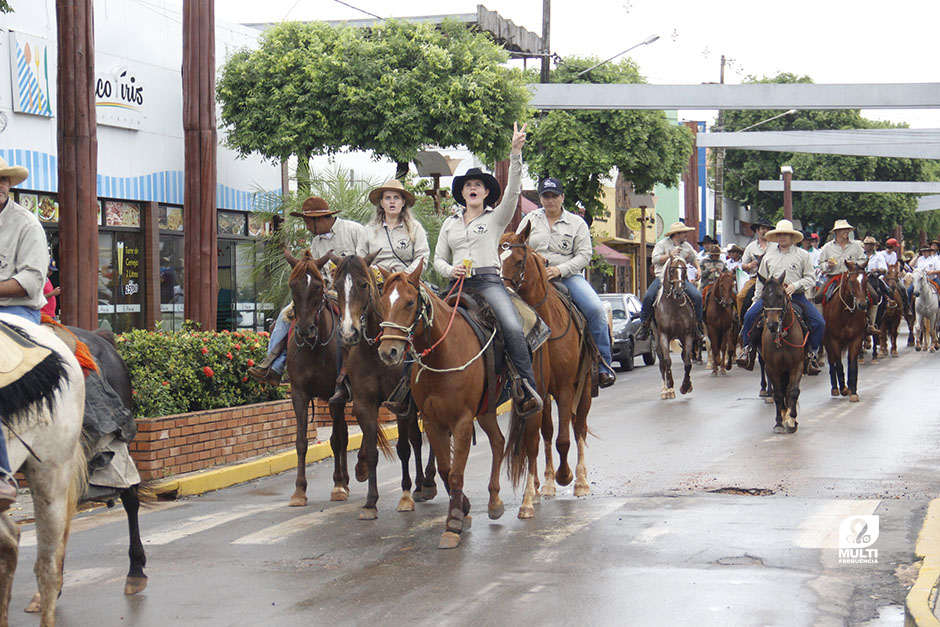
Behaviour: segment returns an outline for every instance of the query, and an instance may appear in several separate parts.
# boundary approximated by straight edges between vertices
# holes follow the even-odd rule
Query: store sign
[[[19,32],[9,31],[9,44],[13,102],[13,111],[20,113],[25,113],[47,117],[53,117],[53,100],[51,88],[55,83],[56,53],[45,39],[29,36]]]
[[[126,66],[116,66],[110,72],[96,75],[95,89],[96,107],[96,118],[98,124],[123,128],[136,129],[140,127],[145,99],[145,89],[138,77]]]

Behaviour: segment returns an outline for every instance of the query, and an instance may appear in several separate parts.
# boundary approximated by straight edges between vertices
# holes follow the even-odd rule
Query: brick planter
[[[129,448],[143,480],[162,478],[170,475],[201,470],[224,464],[239,462],[260,455],[294,448],[295,436],[295,421],[291,401],[287,399],[265,403],[136,420],[139,432]],[[318,400],[314,402],[313,427],[330,426],[331,422],[326,404]],[[379,416],[381,422],[395,421],[395,416],[382,409]],[[356,423],[349,403],[346,414],[347,422]],[[310,438],[311,444],[317,438]]]

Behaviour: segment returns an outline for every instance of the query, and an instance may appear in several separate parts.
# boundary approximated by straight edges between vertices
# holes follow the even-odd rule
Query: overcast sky
[[[731,59],[724,82],[737,83],[748,75],[771,76],[781,72],[809,75],[816,83],[940,82],[940,69],[937,62],[940,3],[935,0],[856,0],[849,2],[830,0],[792,0],[776,3],[747,0],[718,0],[708,3],[685,0],[551,0],[551,48],[558,55],[592,55],[604,60],[656,33],[660,40],[630,52],[650,84],[694,84],[719,81],[721,54]],[[476,12],[474,0],[343,0],[225,0],[216,1],[216,18],[236,22],[265,22],[285,20],[337,20],[369,17],[346,4],[383,17],[398,17]],[[541,33],[542,0],[485,0],[485,7],[537,34]],[[905,111],[866,111],[868,117],[908,122],[914,128],[940,128],[940,110],[909,110]],[[683,112],[685,118],[713,120],[709,112]]]

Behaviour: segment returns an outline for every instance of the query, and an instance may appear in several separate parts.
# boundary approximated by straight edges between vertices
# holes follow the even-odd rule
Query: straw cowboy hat
[[[0,158],[0,177],[4,176],[9,177],[11,187],[18,185],[27,179],[29,174],[28,169],[22,166],[11,166],[2,158]]]
[[[379,205],[384,192],[388,191],[400,193],[405,201],[405,209],[413,206],[415,202],[415,196],[404,188],[403,184],[398,179],[392,179],[387,181],[381,186],[374,189],[369,193],[369,201],[374,205]]]
[[[468,180],[480,180],[487,191],[487,195],[484,202],[484,206],[495,206],[500,196],[501,190],[501,186],[495,177],[491,174],[485,172],[478,168],[471,168],[463,175],[454,177],[452,185],[452,195],[455,201],[461,206],[466,207],[466,202],[463,195],[463,187]]]
[[[330,210],[327,201],[319,197],[308,197],[301,206],[301,212],[290,212],[290,216],[301,217],[326,217],[334,215],[340,212],[340,210]]]
[[[842,229],[852,229],[856,228],[851,225],[844,219],[838,219],[835,223],[832,229],[834,231]]]
[[[875,245],[877,244],[877,240],[872,236],[868,235],[863,239],[862,243],[865,244],[871,244]]]
[[[674,234],[678,233],[694,231],[695,229],[692,227],[686,226],[682,221],[678,221],[671,224],[668,230],[663,233],[663,237],[668,237]]]
[[[796,244],[803,240],[803,233],[795,229],[794,229],[791,221],[785,219],[779,221],[774,229],[765,234],[768,241],[775,242],[780,235],[789,234],[795,236],[791,244]]]

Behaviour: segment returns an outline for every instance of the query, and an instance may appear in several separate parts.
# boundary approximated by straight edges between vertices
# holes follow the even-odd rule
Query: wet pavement
[[[829,397],[828,376],[804,378],[797,434],[773,435],[773,408],[757,396],[757,375],[739,370],[715,379],[700,365],[693,370],[694,391],[688,396],[661,402],[658,366],[638,367],[595,400],[587,456],[592,495],[575,499],[569,485],[536,506],[536,519],[523,521],[514,517],[522,497],[503,481],[504,518],[490,522],[485,513],[489,450],[483,441],[472,450],[466,482],[475,517],[458,550],[436,549],[446,510],[442,494],[413,513],[397,513],[399,462],[381,461],[379,519],[367,522],[356,520],[366,489],[354,483],[349,503],[329,503],[332,460],[309,466],[308,507],[287,508],[294,475],[287,473],[197,497],[151,504],[142,511],[141,524],[148,554],[149,589],[132,598],[121,594],[127,563],[126,525],[120,508],[85,513],[74,523],[66,563],[66,583],[58,607],[59,625],[317,625],[358,625],[555,624],[648,625],[901,625],[905,594],[917,572],[913,550],[928,501],[940,492],[940,425],[929,395],[940,375],[940,357],[904,349],[900,357],[860,368],[860,404]],[[854,516],[878,516],[877,563],[839,563],[840,524]],[[38,620],[21,612],[35,588],[30,566],[36,553],[33,525],[24,525],[20,565],[14,585],[11,625],[35,625]]]

